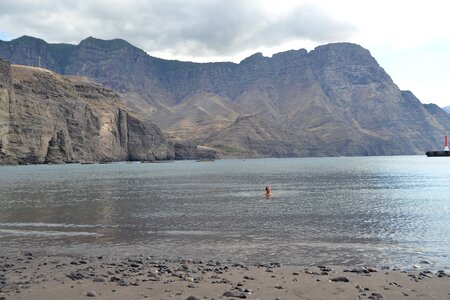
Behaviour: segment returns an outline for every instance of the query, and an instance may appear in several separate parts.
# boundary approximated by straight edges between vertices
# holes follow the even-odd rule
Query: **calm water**
[[[361,264],[411,266],[425,259],[435,267],[450,268],[450,158],[401,157],[316,158],[229,160],[210,162],[181,161],[172,163],[147,164],[129,163],[82,165],[0,167],[0,254],[14,252],[20,249],[56,253],[119,255],[135,254],[152,255],[158,257],[215,259],[248,262],[276,262],[305,265],[324,263],[352,265]],[[263,189],[269,183],[274,193],[270,199],[264,198]]]

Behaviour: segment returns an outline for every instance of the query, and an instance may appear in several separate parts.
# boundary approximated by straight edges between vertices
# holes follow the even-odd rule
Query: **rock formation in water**
[[[0,164],[56,163],[87,162],[130,160],[142,160],[147,161],[173,159],[175,156],[173,148],[166,140],[157,126],[132,112],[126,107],[116,93],[86,78],[74,76],[63,77],[53,72],[40,68],[11,65],[6,61],[0,59]]]
[[[438,107],[425,106],[410,92],[400,90],[367,50],[355,44],[341,43],[320,46],[312,51],[294,50],[276,54],[269,58],[257,53],[238,63],[196,63],[165,60],[153,57],[123,40],[116,39],[108,41],[91,38],[84,39],[79,45],[49,44],[42,40],[25,36],[9,42],[0,42],[0,55],[16,63],[36,66],[40,56],[42,66],[61,73],[91,77],[120,94],[128,106],[150,118],[170,136],[190,140],[194,143],[213,148],[225,154],[256,156],[391,155],[400,154],[420,154],[441,144],[442,136],[450,131],[450,117]]]

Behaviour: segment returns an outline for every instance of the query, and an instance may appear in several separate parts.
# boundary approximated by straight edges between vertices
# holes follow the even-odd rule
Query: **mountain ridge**
[[[353,43],[336,43],[319,46],[309,52],[304,49],[279,52],[268,58],[257,52],[239,62],[197,63],[156,58],[120,39],[106,41],[90,37],[71,48],[58,52],[56,47],[47,51],[45,45],[38,48],[32,44],[0,42],[0,55],[19,63],[30,63],[32,55],[24,56],[25,52],[44,57],[44,66],[64,73],[91,77],[120,94],[128,106],[150,118],[168,134],[196,141],[206,146],[221,145],[223,140],[228,140],[239,153],[246,153],[250,156],[310,156],[419,154],[439,144],[442,136],[450,130],[450,119],[443,115],[439,109],[428,109],[411,93],[400,90],[367,49]],[[265,140],[256,132],[255,127],[260,127],[260,132],[272,132]],[[239,117],[253,115],[249,122],[243,122]],[[59,60],[67,64],[58,65]],[[238,136],[248,136],[245,140]]]

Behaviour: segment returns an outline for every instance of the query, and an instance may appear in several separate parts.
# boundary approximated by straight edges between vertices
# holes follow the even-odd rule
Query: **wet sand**
[[[85,258],[77,257],[40,255],[31,253],[23,253],[10,256],[0,256],[0,299],[86,299],[90,298],[107,299],[226,299],[234,298],[265,299],[450,299],[450,272],[443,270],[428,271],[426,262],[410,270],[403,270],[385,267],[378,269],[366,267],[320,266],[307,267],[293,266],[282,266],[277,263],[250,265],[212,261],[174,260],[157,260],[151,257],[140,256],[123,258],[98,256]]]

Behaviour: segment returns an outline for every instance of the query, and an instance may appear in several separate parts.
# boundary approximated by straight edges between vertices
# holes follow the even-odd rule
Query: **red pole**
[[[444,147],[445,151],[448,151],[448,137],[449,136],[445,135],[444,142]]]

